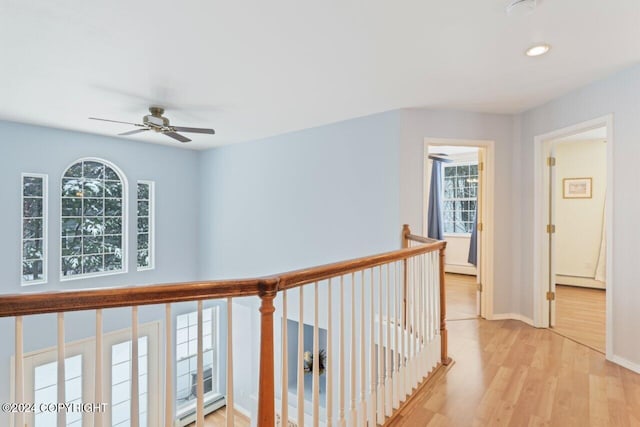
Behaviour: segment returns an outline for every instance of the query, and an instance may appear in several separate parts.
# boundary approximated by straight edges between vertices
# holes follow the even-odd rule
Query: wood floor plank
[[[570,286],[556,285],[556,324],[553,329],[556,332],[604,353],[605,345],[606,291],[601,289],[594,289]]]
[[[455,362],[448,370],[425,387],[415,399],[409,403],[401,418],[394,420],[392,426],[506,426],[611,427],[640,425],[640,375],[605,360],[601,353],[545,329],[535,329],[521,322],[512,320],[490,321],[480,319],[449,322],[450,353]],[[419,405],[419,410],[409,408],[413,405]],[[495,352],[505,353],[498,357]]]

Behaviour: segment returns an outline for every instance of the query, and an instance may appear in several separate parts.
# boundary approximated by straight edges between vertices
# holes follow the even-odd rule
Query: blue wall
[[[251,142],[216,148],[202,154],[200,167],[204,201],[202,206],[200,252],[205,258],[201,259],[200,274],[202,278],[222,278],[269,274],[397,249],[400,242],[399,185],[399,112],[391,112],[356,119]]]
[[[194,280],[198,262],[197,197],[199,189],[196,173],[198,153],[193,151],[94,135],[5,122],[0,122],[0,139],[2,146],[0,161],[0,199],[4,203],[0,216],[0,293],[14,293],[24,291],[39,291]],[[128,254],[129,272],[105,277],[60,282],[59,258],[60,254],[60,179],[66,167],[81,157],[96,157],[111,161],[121,168],[129,181],[129,219],[128,224],[129,246]],[[21,176],[22,172],[43,173],[49,175],[49,257],[48,284],[25,287],[20,286],[20,252]],[[156,269],[137,273],[135,253],[136,231],[135,186],[138,179],[156,181]]]

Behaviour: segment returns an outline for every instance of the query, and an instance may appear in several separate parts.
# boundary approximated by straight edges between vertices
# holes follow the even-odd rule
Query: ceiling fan
[[[91,117],[88,119],[133,125],[139,128],[118,134],[122,136],[127,136],[151,130],[168,136],[183,143],[191,141],[192,140],[178,133],[179,132],[211,134],[215,134],[214,129],[176,126],[170,125],[169,119],[163,116],[164,108],[159,106],[151,106],[149,109],[150,115],[144,115],[142,124]]]

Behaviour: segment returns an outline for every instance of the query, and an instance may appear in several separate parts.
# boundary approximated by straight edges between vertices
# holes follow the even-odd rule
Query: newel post
[[[403,295],[402,318],[402,324],[405,329],[407,326],[407,301],[408,279],[408,260],[406,257],[403,261]],[[402,230],[402,248],[404,249],[409,248],[409,236],[411,233],[410,228],[408,224],[404,224]]]
[[[451,363],[451,359],[448,355],[448,332],[446,326],[446,303],[445,280],[445,256],[446,242],[444,242],[444,246],[439,250],[439,280],[440,302],[440,324],[441,346],[441,363],[444,365],[448,365]]]
[[[408,248],[409,246],[409,241],[408,237],[411,233],[410,228],[408,224],[404,224],[402,230],[402,248]]]
[[[260,294],[261,302],[260,310],[261,316],[260,355],[259,382],[258,405],[258,426],[266,426],[270,427],[275,426],[275,384],[274,351],[274,332],[273,314],[275,310],[273,302],[277,294],[277,281],[271,283],[265,283],[265,290]]]

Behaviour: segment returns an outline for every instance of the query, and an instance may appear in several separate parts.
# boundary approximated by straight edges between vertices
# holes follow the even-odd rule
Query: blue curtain
[[[470,241],[470,245],[468,257],[468,263],[473,264],[471,265],[477,266],[477,224],[478,220],[477,215],[477,198],[476,200],[476,207],[471,235]]]
[[[429,197],[428,214],[428,230],[427,237],[439,240],[444,240],[444,236],[442,212],[442,162],[434,159],[432,165],[432,172],[431,176]]]

